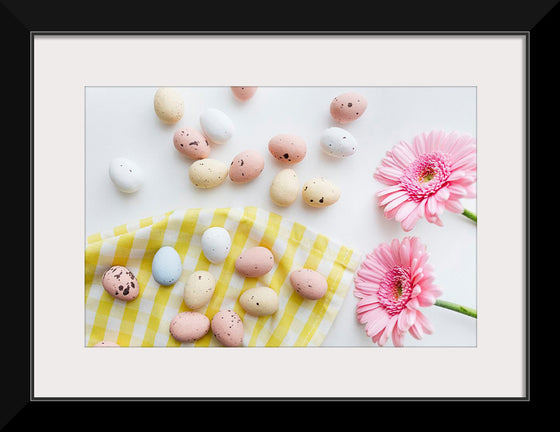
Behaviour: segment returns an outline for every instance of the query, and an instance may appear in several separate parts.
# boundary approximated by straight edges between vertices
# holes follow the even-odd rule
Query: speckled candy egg
[[[175,148],[183,155],[194,160],[208,158],[211,149],[208,142],[202,133],[195,129],[187,127],[179,129],[174,133],[173,141]]]
[[[247,249],[240,254],[236,260],[235,265],[237,272],[246,277],[259,277],[269,272],[274,267],[274,257],[271,251],[264,247],[258,246]]]
[[[176,123],[182,118],[184,111],[184,101],[182,96],[173,88],[164,87],[162,88],[158,88],[154,96],[154,110],[159,119],[165,123],[170,124]]]
[[[152,276],[157,283],[164,286],[169,286],[174,284],[180,277],[182,273],[182,264],[180,256],[174,248],[170,246],[164,246],[159,249],[154,256],[152,263]]]
[[[341,191],[337,186],[325,178],[321,177],[315,178],[308,181],[303,185],[302,194],[303,201],[308,205],[312,207],[327,207],[337,202],[340,197]]]
[[[120,345],[114,342],[108,341],[100,341],[93,346],[96,347],[119,347]]]
[[[250,149],[236,155],[231,163],[229,170],[229,176],[232,181],[236,183],[246,183],[255,179],[260,175],[264,168],[264,159],[258,151]]]
[[[223,112],[214,108],[209,108],[200,115],[200,125],[205,136],[212,142],[218,144],[223,144],[230,140],[233,134],[235,129],[233,121]]]
[[[284,164],[291,165],[301,162],[305,157],[307,150],[306,142],[299,136],[292,134],[278,134],[271,138],[268,144],[268,148],[273,157]]]
[[[116,265],[105,271],[102,277],[102,284],[107,293],[117,299],[125,301],[133,301],[139,294],[139,285],[137,280],[133,273],[125,267]]]
[[[244,86],[245,87],[237,86],[233,86],[232,85],[231,90],[233,94],[236,99],[243,102],[248,100],[252,98],[256,92],[258,87]]]
[[[202,233],[201,242],[201,246],[203,254],[211,263],[218,264],[224,262],[230,251],[231,245],[231,238],[228,231],[222,227],[210,227]]]
[[[295,171],[289,168],[286,168],[277,173],[272,182],[269,192],[272,201],[279,206],[284,207],[292,205],[298,199],[300,185],[298,177]]]
[[[338,127],[332,127],[323,131],[320,137],[320,143],[322,150],[331,156],[338,158],[342,158],[350,156],[354,154],[357,148],[357,143],[354,137],[347,131]]]
[[[197,309],[207,304],[213,295],[215,289],[216,281],[212,273],[204,270],[200,270],[192,273],[188,278],[185,284],[184,291],[184,302],[187,307],[191,309]]]
[[[249,314],[255,316],[265,316],[274,314],[278,310],[279,304],[279,295],[272,289],[265,286],[257,286],[259,287],[250,288],[243,292],[239,298],[239,302],[243,309]]]
[[[330,107],[330,113],[332,117],[336,122],[344,124],[345,123],[349,123],[357,119],[363,115],[367,107],[367,100],[363,95],[353,92],[347,92],[335,97],[332,101]]]
[[[189,168],[189,179],[193,185],[198,188],[205,189],[213,188],[222,184],[226,181],[228,174],[228,168],[226,163],[215,159],[205,158],[193,162]]]
[[[316,271],[311,269],[300,269],[291,272],[289,276],[290,283],[295,291],[303,297],[308,299],[317,300],[324,296],[328,289],[328,283],[324,276]]]
[[[211,321],[211,330],[215,337],[223,346],[232,347],[236,347],[241,346],[243,342],[244,332],[243,322],[238,314],[233,311],[228,309],[229,310],[221,310],[214,315]]]
[[[139,190],[143,186],[144,178],[143,170],[133,161],[123,157],[117,157],[110,162],[109,169],[109,175],[111,180],[118,190],[125,193],[133,193]]]
[[[172,337],[179,342],[193,342],[201,338],[208,333],[210,326],[210,321],[208,317],[201,313],[189,311],[178,313],[170,322],[169,331]]]

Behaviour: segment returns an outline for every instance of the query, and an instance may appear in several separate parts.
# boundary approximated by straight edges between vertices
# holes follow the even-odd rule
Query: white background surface
[[[405,233],[398,222],[385,219],[381,208],[375,204],[374,193],[384,186],[371,177],[387,151],[401,140],[411,141],[416,134],[437,129],[464,132],[476,136],[476,87],[260,87],[251,101],[239,102],[233,96],[229,87],[178,87],[185,101],[184,117],[175,125],[166,125],[156,117],[153,107],[153,96],[157,87],[85,87],[85,235],[110,230],[117,225],[164,213],[177,208],[199,208],[256,206],[299,222],[365,254],[385,242],[408,235],[417,236],[427,245],[431,263],[435,268],[435,283],[443,289],[442,299],[477,308],[476,225],[464,216],[445,212],[442,218],[445,227],[438,227],[422,218],[411,232]],[[173,134],[178,128],[190,126],[200,130],[199,114],[211,107],[224,111],[235,123],[236,131],[229,143],[212,146],[210,157],[229,163],[237,153],[250,148],[260,151],[265,158],[265,170],[254,182],[241,185],[228,181],[215,189],[204,190],[195,188],[188,179],[188,168],[191,162],[173,147]],[[269,138],[280,133],[291,133],[301,136],[308,145],[307,157],[294,167],[302,184],[311,177],[327,177],[342,189],[341,198],[334,206],[321,209],[310,208],[299,199],[289,208],[278,207],[270,200],[268,191],[273,177],[283,166],[270,155],[267,148]],[[404,346],[477,346],[477,324],[475,319],[434,306],[422,309],[434,327],[434,333],[418,341],[407,334]],[[355,316],[356,299],[351,286],[343,306],[322,346],[374,346]],[[133,194],[125,194],[117,190],[108,177],[108,167],[111,160],[119,155],[132,159],[145,171],[145,187]],[[368,99],[368,107],[364,115],[350,124],[338,125],[329,116],[329,105],[334,97],[346,91],[358,91]],[[339,126],[349,131],[358,142],[357,152],[349,158],[335,159],[323,153],[318,143],[321,131],[332,126]],[[463,200],[464,207],[476,213],[476,200]]]

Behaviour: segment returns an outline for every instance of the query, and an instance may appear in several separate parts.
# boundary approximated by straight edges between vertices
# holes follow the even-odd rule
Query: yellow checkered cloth
[[[211,272],[217,281],[214,293],[207,306],[197,310],[210,318],[221,309],[232,309],[242,318],[244,326],[244,346],[320,346],[332,325],[352,282],[353,274],[360,262],[360,254],[298,223],[256,207],[239,208],[191,209],[172,211],[162,215],[115,227],[112,231],[88,236],[85,251],[85,344],[90,347],[102,340],[113,341],[122,346],[166,347],[189,346],[203,347],[220,345],[210,330],[204,337],[193,343],[180,343],[169,334],[169,324],[176,314],[189,310],[183,302],[183,293],[186,280],[193,271],[204,270]],[[139,297],[130,302],[115,299],[104,290],[101,281],[104,271],[114,265],[126,266],[136,276],[140,286]],[[256,246],[268,247],[275,255],[275,265],[269,273],[259,278],[244,278],[235,271],[235,260],[243,250]],[[238,301],[241,292],[258,285],[267,285],[279,294],[279,309],[271,316],[255,317],[245,313]],[[173,246],[183,260],[183,271],[179,280],[170,287],[161,286],[153,279],[151,268],[154,255],[162,246]],[[300,268],[315,269],[327,278],[329,289],[324,297],[316,301],[303,298],[291,288],[288,276],[291,271]],[[224,227],[230,233],[232,244],[229,255],[222,264],[211,264],[201,252],[201,236],[206,229],[213,226]]]

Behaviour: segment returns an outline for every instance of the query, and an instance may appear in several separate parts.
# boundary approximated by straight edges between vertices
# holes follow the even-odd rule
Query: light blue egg
[[[172,285],[180,278],[182,271],[182,264],[180,256],[173,247],[168,246],[164,246],[157,251],[152,262],[152,274],[155,281],[161,285],[166,286]]]

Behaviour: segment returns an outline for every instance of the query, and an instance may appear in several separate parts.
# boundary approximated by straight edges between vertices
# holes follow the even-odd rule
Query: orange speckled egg
[[[274,267],[274,258],[272,252],[268,249],[262,246],[258,246],[247,249],[240,254],[236,260],[235,265],[236,270],[242,275],[246,277],[259,277],[269,272]]]
[[[260,175],[264,168],[264,159],[260,153],[255,150],[250,149],[242,152],[235,156],[229,168],[229,176],[232,181],[236,183],[246,183],[255,179]]]
[[[328,283],[324,276],[317,272],[311,269],[304,269],[306,268],[297,270],[291,272],[289,277],[291,285],[296,292],[306,299],[317,300],[324,296],[328,289]]]
[[[256,92],[258,87],[244,86],[245,87],[237,86],[233,86],[232,85],[231,90],[233,94],[236,99],[243,102],[248,100],[252,98]]]
[[[211,149],[208,142],[202,133],[193,128],[186,127],[177,130],[174,134],[173,141],[175,147],[180,153],[189,158],[194,160],[208,158]]]
[[[209,331],[210,325],[210,321],[208,317],[201,313],[190,311],[178,313],[170,322],[169,331],[172,337],[179,342],[193,342],[203,337]]]
[[[278,134],[271,138],[268,144],[268,148],[273,157],[284,164],[291,165],[301,162],[305,157],[307,150],[306,142],[299,136],[292,134]]]
[[[137,280],[133,273],[123,266],[113,266],[104,272],[102,279],[102,284],[107,293],[119,300],[130,301],[136,299],[139,294],[139,285]]]
[[[214,335],[221,344],[228,347],[236,347],[241,346],[243,342],[244,332],[243,322],[238,314],[228,308],[227,310],[221,310],[214,315],[211,321],[211,328]]]
[[[335,97],[332,101],[330,107],[330,113],[333,119],[339,123],[349,123],[357,119],[363,115],[367,107],[367,100],[363,95],[353,92],[347,92]]]

